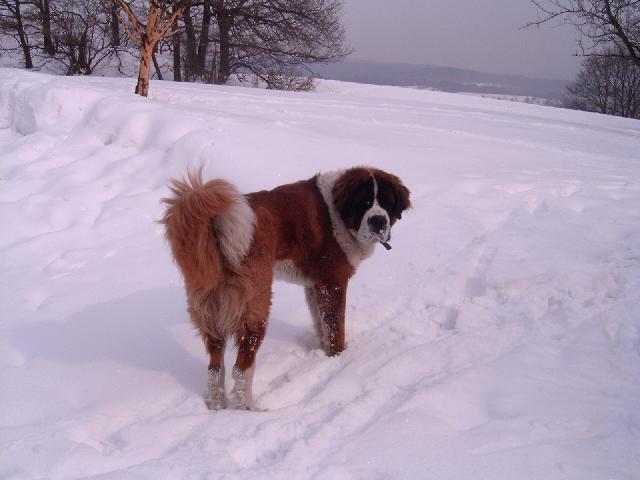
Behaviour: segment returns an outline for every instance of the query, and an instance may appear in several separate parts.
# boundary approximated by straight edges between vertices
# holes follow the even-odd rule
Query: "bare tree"
[[[589,56],[603,56],[627,58],[640,66],[640,0],[530,0],[538,9],[538,20],[528,24],[538,26],[556,19],[564,23],[570,24],[577,28],[581,36],[579,45],[583,54]]]
[[[181,19],[183,28],[176,28],[182,34],[173,36],[171,48],[174,52],[174,79],[184,79],[188,81],[199,81],[213,84],[215,75],[212,68],[217,60],[217,52],[213,39],[217,31],[217,24],[213,16],[213,0],[201,0],[193,3],[187,7]]]
[[[182,18],[184,23],[185,51],[184,57],[181,61],[184,68],[184,76],[187,81],[196,81],[198,80],[210,83],[211,79],[206,68],[206,54],[210,43],[209,32],[211,24],[211,0],[207,0],[190,6],[186,8]]]
[[[118,15],[129,36],[140,48],[140,65],[137,85],[134,93],[144,96],[148,96],[150,66],[153,60],[154,51],[159,41],[167,35],[176,21],[184,12],[187,5],[192,2],[188,0],[149,0],[146,25],[140,21],[129,4],[124,0],[118,0],[120,6],[126,14],[130,23],[125,22],[123,18]]]
[[[313,83],[304,77],[309,63],[339,61],[351,51],[344,46],[344,31],[340,19],[342,5],[341,0],[206,0],[193,3],[183,14],[184,30],[173,42],[174,56],[174,76],[191,80],[223,84],[234,74],[245,76],[249,73],[256,82],[261,82],[269,88],[294,89],[309,89]],[[174,54],[176,48],[181,50],[181,55]]]
[[[119,51],[120,39],[119,33],[113,27],[113,3],[93,0],[0,0],[0,33],[13,36],[23,51],[27,68],[35,67],[39,68],[46,64],[61,66],[65,74],[92,74],[97,66]],[[5,50],[8,44],[6,37],[0,42]]]
[[[344,30],[340,21],[342,6],[341,0],[256,0],[249,2],[241,0],[213,0],[213,13],[217,23],[218,31],[214,41],[217,47],[218,59],[215,78],[215,83],[225,83],[232,73],[249,72],[266,83],[268,88],[302,89],[310,87],[310,81],[301,77],[301,72],[308,63],[339,61],[351,52],[344,45]]]
[[[56,49],[54,44],[52,27],[51,8],[51,0],[28,0],[28,2],[36,8],[38,13],[38,17],[42,39],[42,46],[45,53],[50,56],[55,55]]]
[[[568,88],[565,105],[570,108],[633,118],[640,118],[640,68],[632,60],[608,55],[604,51],[601,56],[593,56],[585,59],[575,81]]]
[[[25,68],[30,69],[34,67],[31,52],[31,46],[29,42],[29,36],[23,20],[24,6],[20,0],[0,0],[0,32],[11,35],[14,38],[22,52],[24,58]]]
[[[54,33],[56,59],[65,66],[67,74],[72,75],[81,74],[90,75],[98,65],[114,54],[111,21],[111,9],[109,3],[97,2],[90,0],[56,0],[50,12]]]

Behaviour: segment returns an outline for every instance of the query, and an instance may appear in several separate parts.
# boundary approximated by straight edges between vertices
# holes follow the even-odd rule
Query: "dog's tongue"
[[[388,242],[380,242],[385,248],[386,250],[390,250],[392,248]]]

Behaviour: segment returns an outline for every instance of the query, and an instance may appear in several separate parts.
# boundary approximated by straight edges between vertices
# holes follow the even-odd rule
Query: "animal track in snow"
[[[79,250],[70,250],[53,259],[41,269],[45,273],[51,274],[55,279],[65,275],[71,271],[84,267],[87,263],[87,253]]]

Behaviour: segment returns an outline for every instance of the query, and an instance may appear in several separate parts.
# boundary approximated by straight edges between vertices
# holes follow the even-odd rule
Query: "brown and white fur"
[[[186,181],[172,180],[172,197],[163,199],[167,207],[162,222],[175,259],[184,276],[189,315],[200,333],[210,356],[208,390],[205,402],[210,409],[226,408],[224,352],[227,339],[233,337],[239,350],[232,374],[235,381],[232,397],[237,408],[254,409],[251,390],[256,355],[266,332],[274,278],[290,281],[304,286],[308,305],[326,355],[337,355],[345,349],[345,311],[347,284],[362,260],[372,254],[376,244],[388,242],[392,225],[410,205],[409,192],[398,177],[374,168],[358,167],[347,170],[318,174],[310,179],[242,196],[228,181],[218,179],[204,182],[201,173],[190,174]]]

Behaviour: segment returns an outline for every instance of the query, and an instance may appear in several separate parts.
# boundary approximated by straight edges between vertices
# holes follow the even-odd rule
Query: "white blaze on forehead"
[[[378,185],[376,180],[375,177],[371,171],[370,174],[372,178],[374,186],[374,202],[372,203],[376,204],[377,202],[378,189]]]
[[[367,219],[372,214],[368,213],[377,208],[377,209],[383,213],[373,213],[373,215],[377,214],[385,216],[387,218],[387,222],[389,220],[387,212],[382,208],[378,202],[378,184],[376,179],[374,175],[370,172],[373,181],[374,189],[374,196],[372,205],[370,209],[364,214]]]
[[[363,242],[372,241],[374,235],[369,227],[368,220],[374,216],[383,216],[386,220],[386,226],[384,236],[381,241],[385,242],[389,240],[390,221],[389,216],[386,210],[382,208],[378,202],[378,187],[377,180],[371,171],[370,173],[373,181],[374,189],[374,197],[372,205],[365,213],[362,219],[358,232],[358,236]]]

